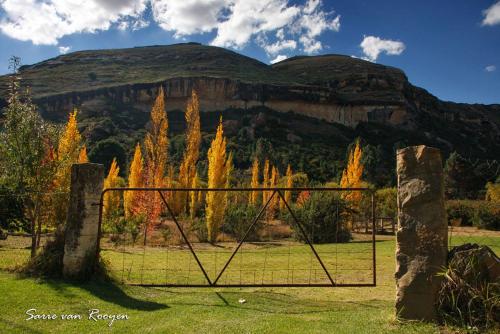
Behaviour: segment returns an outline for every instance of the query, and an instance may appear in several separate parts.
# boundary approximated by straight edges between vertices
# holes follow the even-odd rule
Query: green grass
[[[28,256],[28,249],[8,250],[0,248],[0,289],[0,333],[40,333],[63,332],[94,333],[110,332],[131,333],[242,333],[436,333],[444,330],[434,325],[419,323],[400,324],[394,320],[394,299],[395,295],[394,276],[394,238],[377,243],[377,269],[378,287],[362,288],[210,288],[145,288],[98,282],[82,284],[73,284],[57,280],[40,280],[29,278],[20,278],[15,274],[4,270],[21,260],[23,254]],[[36,320],[26,321],[26,310],[36,308],[38,313],[71,314],[82,314],[83,320]],[[129,320],[117,320],[110,328],[107,321],[94,322],[87,319],[89,309],[95,308],[106,314],[128,314]],[[159,249],[146,249],[147,265],[165,269],[164,255]],[[248,262],[243,263],[260,265],[260,252],[267,251],[256,246],[247,249]],[[116,268],[123,264],[123,255],[108,249],[103,255]],[[294,258],[301,258],[300,254],[308,254],[302,259],[310,259],[309,254],[299,247],[295,249],[290,244],[290,249],[296,253]],[[199,258],[208,265],[216,262],[209,262],[214,252],[208,251]],[[500,251],[500,239],[496,237],[491,239],[496,252]],[[171,264],[179,267],[182,262],[180,252]],[[321,245],[317,250],[325,252],[336,245]],[[283,253],[281,247],[272,247],[273,252]],[[245,299],[247,303],[239,304],[239,298]],[[353,243],[342,247],[356,247]],[[305,265],[298,260],[297,266]],[[328,258],[326,252],[321,258]],[[330,266],[332,259],[326,259]],[[276,260],[282,266],[283,260]]]

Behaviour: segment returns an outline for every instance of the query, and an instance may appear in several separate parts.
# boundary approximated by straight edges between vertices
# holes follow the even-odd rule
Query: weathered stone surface
[[[99,164],[86,163],[73,165],[71,169],[71,190],[65,234],[65,243],[63,263],[63,273],[66,278],[75,279],[81,279],[91,274],[94,268],[98,235],[98,228],[99,206],[100,195],[103,188],[104,172],[104,166]]]
[[[448,258],[449,267],[454,268],[467,281],[476,280],[480,280],[491,283],[500,283],[500,260],[491,248],[487,246],[483,246],[476,244],[467,243],[453,248],[449,251]]]
[[[447,251],[447,227],[446,214],[444,206],[444,185],[441,155],[438,149],[422,146],[414,146],[398,150],[397,157],[398,192],[398,219],[396,261],[396,284],[397,288],[396,309],[398,317],[404,319],[432,321],[436,319],[435,301],[440,284],[440,278],[436,275],[446,263]]]

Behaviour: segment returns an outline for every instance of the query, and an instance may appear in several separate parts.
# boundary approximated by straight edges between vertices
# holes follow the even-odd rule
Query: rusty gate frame
[[[97,263],[99,262],[100,250],[100,245],[102,234],[102,224],[104,201],[104,195],[108,192],[116,191],[117,192],[135,191],[158,192],[162,201],[188,247],[204,276],[208,284],[127,284],[132,286],[155,287],[189,287],[193,288],[204,287],[216,287],[220,288],[233,287],[347,287],[372,287],[376,286],[377,279],[376,272],[376,242],[375,190],[368,188],[334,188],[330,187],[320,188],[311,187],[289,188],[284,187],[266,188],[152,188],[130,187],[115,187],[104,189],[101,193],[99,204],[98,238],[96,252]],[[353,283],[345,284],[341,283],[337,284],[333,279],[307,235],[304,228],[297,218],[283,195],[283,191],[308,191],[347,192],[356,191],[369,193],[371,200],[371,212],[372,234],[371,238],[372,248],[372,283]],[[300,230],[306,242],[307,243],[326,274],[330,284],[319,283],[315,284],[308,283],[306,284],[289,283],[283,284],[218,284],[218,281],[223,274],[242,245],[253,227],[261,217],[276,193],[282,201],[283,201],[293,220]],[[164,196],[163,192],[188,192],[190,191],[217,192],[273,192],[266,202],[262,207],[259,212],[254,218],[251,224],[214,281],[212,282],[176,217]]]

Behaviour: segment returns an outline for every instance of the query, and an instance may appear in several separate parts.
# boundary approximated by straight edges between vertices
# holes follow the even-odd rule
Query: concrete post
[[[88,277],[92,274],[95,267],[97,240],[98,242],[98,228],[99,206],[100,196],[103,189],[104,173],[104,166],[99,164],[87,163],[82,164],[74,164],[71,168],[71,180],[70,197],[65,234],[65,242],[63,262],[63,274],[65,278],[74,279],[84,279]]]
[[[397,316],[402,319],[432,321],[436,320],[435,302],[441,279],[436,275],[446,263],[447,251],[447,223],[444,202],[444,182],[441,155],[439,149],[423,146],[408,147],[397,151],[397,168],[398,190],[397,198],[398,214],[396,261],[396,271],[395,275],[397,288],[396,305]]]

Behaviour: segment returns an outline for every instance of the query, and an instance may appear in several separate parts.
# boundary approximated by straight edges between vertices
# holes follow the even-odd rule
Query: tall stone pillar
[[[409,147],[397,151],[397,170],[398,192],[397,196],[398,218],[396,260],[396,271],[395,275],[397,288],[396,305],[397,316],[402,319],[432,321],[436,320],[436,314],[435,303],[441,279],[436,275],[446,263],[447,251],[447,223],[444,202],[444,182],[441,155],[438,149],[421,145]]]
[[[71,179],[70,198],[65,233],[65,242],[63,262],[63,276],[70,279],[84,279],[93,273],[95,266],[98,236],[99,204],[100,196],[103,189],[104,173],[104,165],[89,163],[75,164],[71,167]]]

